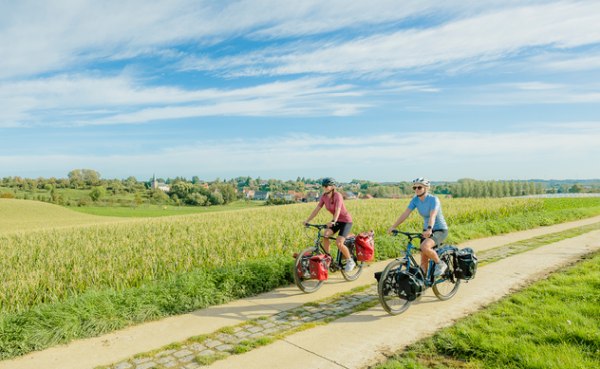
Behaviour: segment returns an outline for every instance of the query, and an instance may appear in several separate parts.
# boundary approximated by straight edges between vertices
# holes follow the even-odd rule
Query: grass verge
[[[600,229],[600,223],[597,223],[575,228],[559,232],[547,234],[530,239],[520,241],[483,251],[477,254],[480,260],[479,265],[484,265],[513,255],[531,250],[547,244],[558,242],[565,239],[576,237],[583,234]]]

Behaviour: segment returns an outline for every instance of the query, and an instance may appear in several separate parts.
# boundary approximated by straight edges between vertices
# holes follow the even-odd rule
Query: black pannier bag
[[[477,268],[477,258],[473,249],[467,247],[460,250],[456,253],[455,267],[454,274],[457,279],[468,280],[473,279],[475,276]]]
[[[399,271],[399,268],[395,268],[397,269],[390,270],[386,277],[386,280],[383,287],[383,293],[386,297],[387,296],[389,295],[391,291],[397,289],[396,276],[396,275]],[[382,273],[384,272],[377,272],[375,273],[374,274],[375,278],[379,283]]]
[[[409,301],[413,301],[421,296],[421,295],[425,289],[424,282],[414,274],[413,274],[408,271],[404,270],[396,273],[397,285],[397,293],[401,299],[405,299]]]
[[[421,273],[419,267],[412,266],[409,270],[402,270],[399,268],[391,270],[387,275],[386,281],[383,292],[387,296],[391,292],[398,294],[400,298],[412,301],[419,297],[425,289],[424,282],[417,276],[417,273]],[[382,272],[374,272],[375,279],[379,282]]]

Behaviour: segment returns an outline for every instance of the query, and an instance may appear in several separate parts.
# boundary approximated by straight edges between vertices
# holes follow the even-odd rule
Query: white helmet
[[[428,188],[430,187],[430,181],[427,179],[423,177],[421,177],[414,179],[412,182],[413,186],[417,184],[420,184]]]

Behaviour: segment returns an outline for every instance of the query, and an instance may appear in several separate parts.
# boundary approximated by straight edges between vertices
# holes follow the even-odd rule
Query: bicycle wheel
[[[433,285],[432,289],[436,297],[441,300],[447,300],[453,297],[457,292],[460,286],[460,281],[454,277],[454,267],[453,260],[451,252],[448,251],[443,253],[438,257],[447,264],[447,269],[445,273],[436,280],[434,285]]]
[[[398,293],[398,287],[395,273],[407,268],[404,260],[394,260],[387,265],[381,274],[378,284],[378,292],[379,300],[385,311],[392,315],[397,315],[405,312],[412,303],[404,297],[401,297]]]
[[[294,281],[297,286],[301,290],[306,293],[310,293],[315,291],[320,288],[324,281],[322,280],[311,279],[310,276],[309,265],[309,261],[312,256],[317,255],[317,249],[314,247],[310,247],[301,251],[296,258],[293,270]]]
[[[357,259],[356,248],[354,247],[348,247],[349,251],[353,260],[354,260],[356,264],[355,268],[351,271],[350,272],[346,272],[342,266],[341,271],[343,278],[347,281],[353,281],[355,280],[361,275],[364,264],[364,262],[359,262]]]

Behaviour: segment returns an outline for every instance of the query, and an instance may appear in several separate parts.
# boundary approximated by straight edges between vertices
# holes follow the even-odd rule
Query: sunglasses
[[[411,188],[414,190],[420,190],[424,188],[423,186],[415,186]]]

